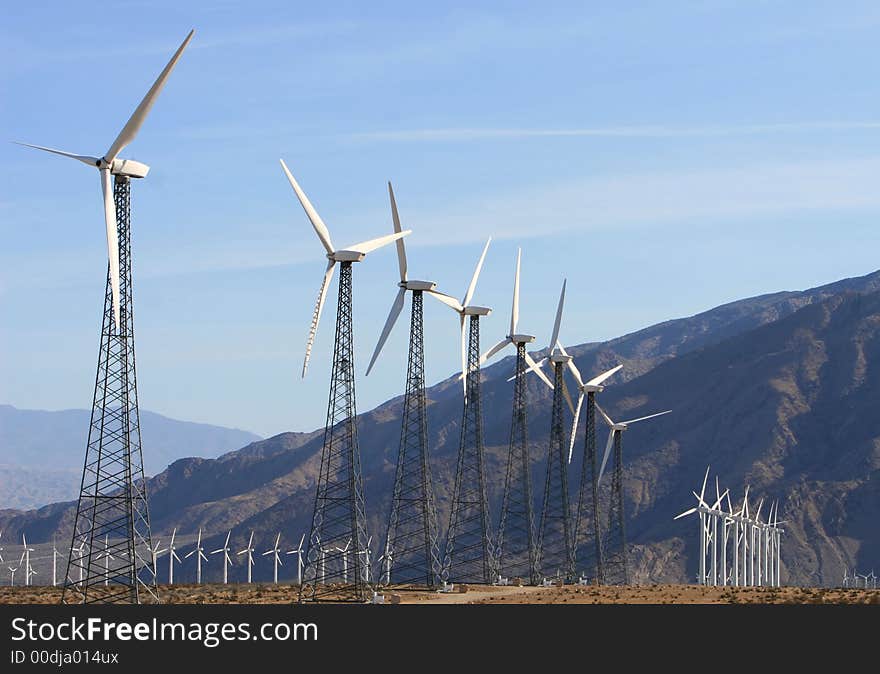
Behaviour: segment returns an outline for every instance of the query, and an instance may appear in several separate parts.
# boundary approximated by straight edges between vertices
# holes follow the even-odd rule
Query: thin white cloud
[[[347,134],[345,138],[356,141],[389,142],[452,142],[533,138],[574,137],[624,137],[643,138],[712,137],[748,135],[757,135],[782,132],[867,130],[880,129],[880,121],[874,120],[858,121],[813,121],[767,124],[735,125],[675,126],[654,125],[571,128],[449,128],[371,131]]]

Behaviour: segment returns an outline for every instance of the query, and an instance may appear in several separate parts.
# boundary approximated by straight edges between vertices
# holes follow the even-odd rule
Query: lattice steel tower
[[[574,573],[574,553],[568,489],[567,462],[568,445],[563,415],[563,400],[565,393],[564,372],[571,357],[559,354],[549,356],[554,368],[554,388],[548,458],[543,505],[539,535],[540,567],[544,576],[572,580]]]
[[[423,291],[415,289],[412,293],[412,307],[407,375],[399,450],[393,494],[384,549],[385,561],[380,572],[381,579],[389,584],[418,584],[433,587],[439,582],[441,571],[438,543],[438,525],[428,452],[423,333]]]
[[[111,275],[108,271],[97,373],[83,474],[62,598],[63,603],[133,603],[158,601],[154,569],[152,565],[150,525],[144,476],[139,419],[135,359],[132,291],[130,181],[128,177],[116,175],[113,189],[119,246],[120,321],[118,328],[114,329]]]
[[[458,582],[491,583],[496,575],[495,561],[491,533],[487,489],[484,473],[483,426],[481,399],[481,386],[479,317],[490,313],[489,309],[477,307],[464,307],[464,314],[469,316],[469,331],[467,357],[466,386],[459,449],[449,525],[444,557],[443,579]]]
[[[436,283],[429,281],[409,280],[405,244],[402,238],[396,241],[399,275],[398,290],[367,370],[369,375],[404,305],[407,291],[412,292],[412,307],[406,384],[397,467],[379,577],[384,584],[417,584],[432,587],[437,584],[441,571],[438,544],[438,525],[428,453],[426,401],[424,365],[423,297],[425,292],[457,310],[461,306],[456,300],[436,290]],[[388,186],[395,235],[403,233],[391,182]]]
[[[531,467],[528,444],[526,366],[525,341],[516,342],[517,353],[516,358],[512,416],[507,468],[499,529],[497,540],[499,574],[526,579],[532,584],[537,584],[539,577],[537,546],[537,535],[535,527]]]
[[[305,571],[300,589],[300,600],[337,600],[364,601],[369,594],[371,559],[367,533],[360,456],[357,438],[352,313],[352,264],[363,260],[368,254],[409,234],[409,230],[364,241],[340,250],[334,247],[328,228],[284,162],[279,160],[284,172],[326,253],[328,262],[321,283],[309,331],[302,373],[305,377],[326,294],[336,266],[340,268],[335,337],[330,392],[322,453],[311,528],[306,551]]]
[[[598,467],[596,454],[595,391],[587,391],[586,396],[586,422],[583,458],[580,477],[578,501],[575,522],[575,558],[579,568],[588,570],[589,577],[599,583],[604,577],[604,571],[600,522],[600,512],[598,504]],[[572,442],[574,441],[575,427],[572,432]]]
[[[602,545],[604,558],[603,563],[603,574],[600,583],[610,585],[625,585],[629,583],[628,555],[626,539],[623,491],[622,450],[621,433],[617,432],[613,434],[613,465],[608,511],[608,522],[607,531]]]
[[[608,511],[608,527],[602,543],[603,565],[603,576],[599,576],[602,584],[629,584],[628,551],[626,539],[623,486],[622,436],[631,424],[669,414],[669,410],[626,421],[614,422],[600,406],[595,406],[611,429],[597,480],[600,485],[608,459],[613,450],[613,465]]]
[[[151,552],[149,520],[144,479],[137,397],[132,301],[130,222],[130,178],[145,178],[150,168],[145,164],[118,156],[136,137],[158,96],[194,34],[190,31],[105,153],[100,156],[90,156],[34,145],[24,145],[72,159],[98,170],[101,182],[108,257],[107,281],[96,382],[82,481],[62,597],[64,603],[83,602],[133,603],[158,600]]]
[[[357,435],[352,323],[352,262],[342,261],[340,265],[338,300],[332,374],[320,469],[317,483],[311,530],[309,534],[300,600],[330,599],[360,601],[368,599],[370,586],[369,566],[365,559],[368,541],[360,458]]]

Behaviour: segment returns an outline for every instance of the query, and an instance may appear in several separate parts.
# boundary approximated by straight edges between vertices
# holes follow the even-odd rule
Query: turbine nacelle
[[[366,256],[366,254],[360,251],[354,250],[339,250],[327,254],[328,259],[335,262],[361,262]]]
[[[111,174],[118,175],[130,178],[145,178],[150,169],[148,165],[134,160],[122,159],[116,158],[111,164]]]
[[[572,357],[569,355],[558,353],[553,353],[549,358],[550,362],[557,364],[566,364],[572,361]]]
[[[461,314],[469,316],[475,315],[480,316],[487,316],[491,314],[492,309],[487,307],[475,306],[467,306],[463,308]]]
[[[397,286],[406,290],[415,291],[433,291],[437,286],[436,282],[414,280],[400,281]]]
[[[536,337],[532,335],[522,334],[512,334],[508,335],[508,339],[515,344],[520,344],[531,343],[535,341]]]

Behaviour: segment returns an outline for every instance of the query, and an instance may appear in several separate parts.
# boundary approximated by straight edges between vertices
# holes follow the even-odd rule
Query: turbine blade
[[[134,139],[168,78],[195,33],[192,29],[158,77],[114,141],[105,155],[105,160],[110,163],[115,159],[122,149],[128,145]]]
[[[572,460],[574,443],[581,409],[583,401],[585,395],[583,391],[581,391],[578,396],[578,401],[574,413],[572,428],[570,435],[570,444],[568,458],[568,463],[570,464]]]
[[[308,336],[302,372],[302,377],[305,377],[308,366],[311,351],[320,319],[329,285],[333,275],[335,264],[335,260],[329,260],[320,288]]]
[[[405,302],[406,289],[401,287],[398,292],[392,306],[366,371],[366,376],[369,375],[396,321],[400,314]]]
[[[589,385],[598,386],[603,382],[621,369],[622,369],[623,365],[621,364],[605,372],[590,380],[585,384]]]
[[[403,230],[405,231],[379,237],[352,245],[347,249],[361,252],[359,253],[367,254],[375,250],[391,243],[397,241],[410,234],[412,230]]]
[[[425,291],[436,299],[459,313],[463,310],[463,307],[457,299],[446,294],[435,290]]]
[[[518,248],[513,294],[510,327],[510,335],[516,334],[516,329],[518,324],[519,312],[520,271],[521,265],[521,248]]]
[[[694,507],[689,509],[674,517],[673,520],[676,520],[691,514],[695,512],[697,512],[698,508]]]
[[[40,146],[16,141],[12,141],[16,144],[27,147],[40,150],[47,152],[74,159],[91,166],[96,167],[100,162],[100,158],[75,154],[43,146]]]
[[[512,344],[511,340],[509,338],[505,338],[497,343],[492,347],[484,354],[480,358],[480,363],[482,364],[506,347],[507,345]]]
[[[118,236],[116,216],[116,209],[111,181],[111,174],[109,168],[100,170],[104,207],[110,278],[114,322],[118,333],[120,326],[120,281]]]
[[[705,493],[706,483],[707,485],[708,475],[710,470],[710,466],[707,466],[707,468],[700,494],[698,498],[702,501],[704,497]]]
[[[567,278],[563,283],[557,308],[553,331],[551,336],[551,340],[548,348],[552,351],[556,346],[558,341],[564,303]]]
[[[527,352],[525,355],[525,360],[529,367],[527,371],[534,371],[539,377],[551,390],[555,388],[554,385],[544,372],[542,368],[543,364],[547,359],[543,359],[539,362],[537,364]]]
[[[471,300],[474,293],[479,275],[491,241],[491,237],[490,236],[485,245],[476,267],[470,283],[461,304],[466,307]]]
[[[614,423],[601,406],[597,402],[595,406],[606,423],[610,426],[614,426]]]
[[[401,282],[407,281],[407,261],[404,242],[402,238],[396,240],[397,255]],[[392,212],[393,224],[394,233],[401,233],[402,231],[396,201],[391,182],[389,180],[388,187]]]
[[[314,207],[293,176],[283,159],[279,159],[282,167],[290,183],[293,188],[300,203],[327,253],[332,254],[334,250],[329,231],[327,227]]]
[[[614,437],[616,431],[612,429],[609,434],[609,435],[600,469],[599,475],[597,479],[597,484],[600,482],[603,475],[613,445]]]
[[[567,366],[570,371],[572,375],[575,379],[579,387],[583,387],[584,383],[580,372],[575,363],[573,358],[567,362]],[[564,350],[561,344],[559,344],[560,349],[564,355],[568,355]]]
[[[562,390],[567,403],[572,413],[574,412],[574,406],[567,386],[565,382],[564,375],[562,378]]]
[[[662,412],[653,414],[635,419],[629,420],[621,423],[630,424],[642,421],[661,416],[671,413],[672,410],[667,410]]]

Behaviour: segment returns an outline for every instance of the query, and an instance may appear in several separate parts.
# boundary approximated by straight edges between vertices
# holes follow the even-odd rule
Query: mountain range
[[[74,498],[78,493],[91,412],[79,409],[54,411],[19,409],[10,405],[0,404],[0,508],[33,508],[47,503]],[[171,462],[182,457],[215,457],[261,438],[247,431],[176,420],[142,409],[140,415],[142,436],[145,442],[145,471],[149,476],[159,473]]]
[[[671,320],[607,342],[582,344],[568,349],[585,377],[623,362],[624,368],[598,398],[612,418],[629,418],[668,408],[674,413],[631,428],[624,437],[624,493],[635,580],[642,582],[683,582],[696,577],[697,522],[671,518],[693,504],[692,490],[699,489],[706,467],[738,498],[750,483],[750,499],[778,499],[785,530],[782,548],[782,582],[814,585],[840,582],[844,566],[868,568],[880,561],[880,537],[876,524],[880,506],[880,421],[871,412],[880,392],[880,272],[804,291],[776,293],[730,303],[693,316]],[[175,526],[186,536],[204,527],[210,547],[233,528],[233,547],[242,549],[252,528],[259,546],[269,547],[278,530],[291,545],[308,529],[321,450],[322,432],[284,433],[215,458],[181,458],[148,482],[153,529],[164,537]],[[396,398],[358,416],[358,424],[370,533],[380,538],[387,517],[399,437],[402,398]],[[447,523],[462,409],[461,386],[453,376],[428,389],[429,438],[440,522]],[[498,519],[510,422],[512,356],[483,369],[486,466],[493,520]],[[69,535],[74,506],[69,501],[26,512],[0,512],[0,524],[13,538],[23,530],[36,541]],[[534,377],[529,383],[529,429],[537,504],[541,502],[549,429],[550,391]],[[579,463],[578,450],[570,471],[572,491],[576,493]],[[207,565],[207,577],[219,573],[219,565]],[[268,566],[254,572],[264,579],[270,572]],[[290,563],[282,575],[296,575]],[[582,424],[576,447],[582,449]]]

